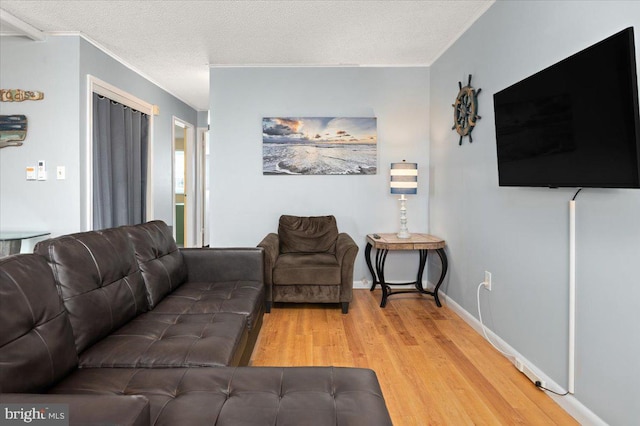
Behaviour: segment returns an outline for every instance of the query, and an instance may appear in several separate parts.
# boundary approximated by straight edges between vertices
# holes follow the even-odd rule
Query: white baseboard
[[[547,393],[552,399],[570,415],[576,419],[581,425],[608,426],[605,422],[585,406],[573,395],[561,396],[548,392]],[[497,335],[485,326],[489,338],[506,352],[520,359],[538,375],[542,379],[546,382],[546,387],[555,390],[565,390],[536,366],[528,360]],[[440,301],[459,316],[477,332],[482,335],[482,329],[479,320],[477,319],[443,292],[439,291]]]
[[[369,281],[365,282],[361,280],[357,280],[359,281],[354,281],[353,285],[353,289],[370,289],[371,284]]]

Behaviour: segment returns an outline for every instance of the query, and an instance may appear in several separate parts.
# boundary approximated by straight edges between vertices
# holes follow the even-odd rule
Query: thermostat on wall
[[[45,162],[44,160],[40,160],[39,162],[38,160],[37,175],[37,180],[38,180],[42,181],[47,179]]]

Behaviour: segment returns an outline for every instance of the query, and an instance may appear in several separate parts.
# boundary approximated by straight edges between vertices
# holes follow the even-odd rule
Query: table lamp
[[[397,235],[398,238],[410,238],[411,236],[407,227],[406,204],[407,199],[405,195],[410,194],[415,195],[417,192],[417,178],[418,176],[417,163],[408,163],[404,160],[400,163],[391,163],[390,174],[390,186],[391,194],[400,194],[400,231]]]

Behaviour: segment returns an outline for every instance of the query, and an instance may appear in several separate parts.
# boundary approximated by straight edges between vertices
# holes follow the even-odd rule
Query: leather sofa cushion
[[[264,296],[264,285],[258,281],[245,281],[239,280],[224,282],[187,282],[175,291],[164,298],[155,308],[153,312],[159,313],[182,314],[195,314],[223,312],[241,314],[247,316],[247,329],[252,330],[262,312]]]
[[[80,395],[23,394],[3,394],[1,398],[2,404],[20,404],[24,406],[59,404],[65,404],[68,408],[68,419],[71,419],[70,424],[76,425],[97,426],[101,425],[134,426],[150,426],[150,405],[146,397],[139,395]],[[41,422],[37,420],[35,422],[13,421],[9,420],[10,423],[19,424],[50,424],[61,423],[54,420]]]
[[[148,369],[81,369],[54,388],[51,392],[68,394],[83,393],[108,395],[137,394],[145,396],[150,401],[151,425],[216,425],[220,426],[255,425],[392,425],[375,373],[366,369],[327,367],[240,367],[235,368]]]
[[[146,288],[149,308],[153,309],[166,295],[176,289],[186,281],[187,273],[182,256],[175,243],[171,230],[164,222],[157,220],[137,225],[123,227],[133,246],[136,258],[143,277]]]
[[[341,285],[341,268],[336,258],[333,254],[319,254],[281,254],[277,259],[273,272],[273,283],[276,285]]]
[[[338,230],[336,220],[334,216],[305,217],[282,215],[279,220],[278,232],[280,243],[280,253],[335,253]]]
[[[58,294],[50,268],[42,257],[31,254],[23,254],[0,259],[0,322],[2,329],[0,333],[0,392],[41,392],[49,387],[53,383],[60,380],[76,368],[78,361],[71,326],[64,307]]]
[[[146,293],[143,280],[130,243],[125,232],[120,228],[111,228],[100,231],[93,231],[68,235],[40,242],[35,246],[35,252],[45,258],[53,271],[57,286],[69,315],[75,338],[75,344],[78,353],[117,329],[141,313],[147,311]]]
[[[140,368],[218,366],[237,365],[247,340],[246,320],[243,315],[225,313],[203,314],[159,314],[154,311],[141,315],[80,354],[80,368],[117,367]]]

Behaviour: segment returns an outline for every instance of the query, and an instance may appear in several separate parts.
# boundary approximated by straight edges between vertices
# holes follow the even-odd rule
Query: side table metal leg
[[[388,251],[387,249],[378,249],[376,255],[376,269],[379,280],[382,290],[382,298],[381,302],[380,307],[385,308],[386,304],[389,293],[389,288],[385,281],[384,272],[384,267]]]
[[[415,286],[418,291],[424,292],[424,288],[422,282],[423,275],[424,273],[424,269],[426,265],[428,254],[428,250],[424,249],[420,249],[419,252],[420,258],[418,271]]]
[[[388,296],[388,286],[385,284],[381,284],[382,290],[382,297],[380,305],[381,308],[384,308],[386,305],[387,300]]]
[[[435,250],[439,256],[442,264],[442,269],[440,277],[435,287],[434,292],[434,296],[437,306],[440,307],[442,306],[439,299],[438,295],[438,291],[444,279],[447,272],[448,266],[448,262],[447,257],[445,252],[443,248]]]
[[[372,285],[369,291],[373,291],[378,283],[377,275],[376,274],[373,268],[371,260],[371,253],[372,245],[368,242],[365,249],[365,260],[370,273],[372,277]]]

